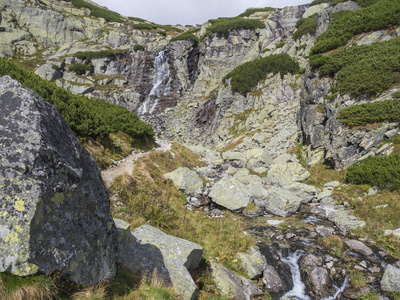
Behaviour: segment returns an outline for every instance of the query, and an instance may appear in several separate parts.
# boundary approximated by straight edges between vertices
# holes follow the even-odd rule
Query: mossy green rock
[[[114,276],[116,268],[116,232],[109,208],[109,198],[97,166],[89,153],[82,148],[74,134],[56,108],[43,100],[31,91],[7,76],[0,78],[0,233],[0,271],[22,276],[33,274],[39,271],[48,274],[60,270],[64,278],[79,283],[94,284],[104,278]]]

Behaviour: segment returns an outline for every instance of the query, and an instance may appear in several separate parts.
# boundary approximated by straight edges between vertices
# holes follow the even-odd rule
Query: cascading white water
[[[137,114],[142,115],[148,113],[152,114],[158,103],[158,98],[161,96],[168,95],[171,91],[170,83],[171,85],[171,79],[167,56],[165,54],[165,50],[159,52],[155,59],[154,64],[155,75],[153,81],[153,86],[146,100],[140,107]]]
[[[281,257],[281,261],[289,266],[292,274],[293,285],[293,289],[287,292],[284,296],[290,298],[292,297],[296,299],[308,300],[312,299],[306,295],[305,292],[305,284],[302,282],[300,268],[298,264],[298,260],[302,255],[302,253],[297,251],[295,253],[291,254],[286,258]]]
[[[295,253],[289,254],[287,258],[281,257],[281,261],[289,266],[292,274],[293,286],[292,290],[288,291],[284,296],[291,298],[302,300],[311,300],[311,298],[305,294],[305,285],[301,279],[301,273],[300,268],[298,262],[299,258],[302,256],[302,252],[296,251]],[[333,287],[336,289],[336,293],[332,296],[321,300],[332,300],[336,299],[339,294],[343,292],[346,287],[348,283],[348,278],[346,277],[342,286],[339,288],[335,286]]]

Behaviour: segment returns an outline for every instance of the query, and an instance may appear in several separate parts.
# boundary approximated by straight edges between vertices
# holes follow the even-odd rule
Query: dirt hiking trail
[[[106,186],[110,186],[115,178],[126,173],[131,174],[135,163],[139,158],[147,154],[149,152],[132,152],[132,154],[119,161],[114,165],[106,169],[101,171],[101,175]],[[156,138],[156,147],[150,150],[161,151],[165,152],[171,150],[171,144],[168,140]]]

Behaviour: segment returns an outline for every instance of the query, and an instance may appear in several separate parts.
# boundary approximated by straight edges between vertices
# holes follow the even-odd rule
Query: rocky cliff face
[[[355,2],[350,1],[334,6],[323,4],[310,7],[305,6],[289,7],[268,12],[255,13],[249,17],[261,20],[265,25],[264,29],[248,30],[242,29],[230,31],[226,34],[210,33],[200,43],[187,40],[171,42],[171,34],[165,37],[154,30],[134,30],[134,21],[126,19],[125,23],[108,23],[90,16],[88,9],[76,9],[69,2],[47,0],[42,1],[2,3],[1,22],[4,38],[0,50],[3,55],[20,54],[37,55],[37,59],[46,57],[46,63],[37,68],[36,73],[74,92],[102,98],[112,103],[124,106],[137,113],[148,99],[153,103],[157,102],[152,113],[141,116],[155,126],[164,128],[170,136],[185,143],[202,144],[218,149],[228,146],[233,149],[244,150],[261,147],[269,149],[274,157],[283,155],[299,141],[304,143],[308,166],[325,161],[337,168],[342,168],[373,152],[379,154],[376,148],[385,136],[391,136],[397,127],[393,124],[386,124],[380,128],[349,130],[336,119],[339,110],[364,100],[342,95],[330,101],[325,100],[334,81],[327,78],[320,78],[319,74],[309,68],[308,56],[316,37],[328,29],[332,13],[342,10],[356,10],[360,8]],[[305,73],[300,75],[270,76],[246,96],[231,91],[229,82],[223,83],[222,78],[237,66],[257,58],[286,52],[305,69]],[[157,70],[153,62],[162,50],[169,61],[170,91],[156,97],[151,94]],[[315,36],[308,34],[295,41],[292,37],[297,20],[317,13],[317,28]],[[400,35],[399,29],[359,35],[352,43],[365,44],[394,38]],[[88,60],[73,57],[77,51],[98,51],[112,48],[116,55]],[[70,66],[78,63],[93,64],[92,69],[79,75],[69,70]],[[206,22],[195,35],[202,36],[211,24]],[[134,51],[134,45],[145,45],[145,50]],[[389,92],[376,100],[383,100],[391,96]],[[384,155],[392,150],[386,149]]]
[[[42,272],[46,274],[60,271],[66,279],[79,283],[94,284],[104,278],[114,277],[116,269],[116,229],[110,212],[108,193],[102,181],[98,167],[88,152],[84,150],[71,130],[56,108],[42,100],[35,94],[7,76],[0,78],[0,130],[1,134],[0,179],[0,272],[10,272],[17,275],[24,276]]]

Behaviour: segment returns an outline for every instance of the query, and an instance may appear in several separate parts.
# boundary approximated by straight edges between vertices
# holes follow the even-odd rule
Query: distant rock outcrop
[[[99,169],[89,153],[82,148],[73,132],[55,107],[47,103],[34,93],[7,76],[0,78],[0,252],[0,271],[23,276],[41,272],[48,274],[59,270],[66,279],[79,283],[94,284],[102,279],[114,276],[116,269],[116,230],[109,208],[109,197],[100,175]]]

